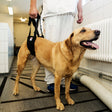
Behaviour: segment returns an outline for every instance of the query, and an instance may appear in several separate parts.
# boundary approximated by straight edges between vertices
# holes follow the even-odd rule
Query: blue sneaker
[[[72,82],[70,85],[70,91],[78,91],[78,86],[73,84]],[[65,85],[61,85],[61,89],[64,90],[65,90]]]
[[[50,84],[47,86],[47,88],[50,93],[54,93],[54,83]]]
[[[78,86],[72,83],[70,85],[70,91],[78,91]]]
[[[47,88],[49,92],[54,93],[54,83],[50,84],[49,84]],[[78,86],[71,83],[70,86],[70,91],[77,91],[78,90]],[[60,88],[61,90],[65,90],[65,85],[61,85]]]

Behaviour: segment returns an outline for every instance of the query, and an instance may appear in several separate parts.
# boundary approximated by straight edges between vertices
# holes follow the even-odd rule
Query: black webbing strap
[[[29,19],[28,25],[31,26],[31,22],[32,23],[35,29],[34,34],[34,35],[36,39],[36,34],[37,34],[39,38],[39,33],[37,29],[38,25],[38,20],[39,22],[40,17],[41,16],[37,15],[37,21],[36,23],[35,19],[31,18],[30,16]],[[31,36],[31,28],[30,26],[29,36]]]
[[[30,26],[32,22],[33,24],[33,25],[35,28],[34,36],[36,37],[36,33],[38,36],[39,37],[45,38],[44,37],[42,31],[42,25],[40,23],[40,30],[42,35],[40,36],[38,31],[37,28],[38,30],[38,25],[39,21],[39,19],[41,23],[40,16],[38,13],[37,17],[37,21],[34,21],[36,20],[30,17],[29,16],[29,20],[28,25]],[[30,35],[31,31],[30,33],[29,31],[29,37]]]
[[[40,15],[37,15],[37,21],[34,20],[36,19],[34,19],[30,17],[29,16],[29,20],[28,24],[30,27],[29,34],[27,40],[27,46],[31,54],[35,56],[35,49],[34,44],[36,39],[36,35],[39,37],[44,38],[43,33],[42,36],[40,36],[38,30],[37,31],[38,27],[38,23],[40,18]],[[31,23],[32,23],[35,29],[34,34],[35,35],[31,36]]]

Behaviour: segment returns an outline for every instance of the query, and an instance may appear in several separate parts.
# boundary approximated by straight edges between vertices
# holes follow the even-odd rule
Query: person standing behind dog
[[[64,40],[69,37],[73,30],[74,20],[75,15],[76,17],[76,10],[78,10],[78,18],[77,22],[78,24],[82,23],[83,19],[82,10],[82,0],[43,0],[43,8],[42,17],[44,20],[44,26],[45,32],[44,37],[48,40],[55,42],[63,41]],[[50,92],[54,92],[54,75],[46,69],[45,70],[45,75],[46,73],[45,80],[49,86],[47,87]],[[31,18],[35,18],[37,17],[38,11],[36,7],[36,4],[37,0],[31,0],[30,5],[30,7],[29,14]],[[76,90],[78,87],[75,85],[71,83],[70,86],[70,90]],[[61,83],[61,89],[64,89],[64,78]]]

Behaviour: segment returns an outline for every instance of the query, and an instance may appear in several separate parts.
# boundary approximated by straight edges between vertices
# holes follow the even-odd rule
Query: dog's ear
[[[74,35],[74,34],[73,32],[70,36],[71,39]]]
[[[72,33],[69,38],[65,41],[65,43],[70,52],[73,54],[72,47],[72,38],[74,35],[74,33]]]
[[[66,45],[69,49],[71,47],[70,43],[70,39],[67,39],[65,42]]]
[[[74,33],[72,33],[69,38],[65,41],[66,44],[69,48],[72,47],[72,38],[74,35]]]

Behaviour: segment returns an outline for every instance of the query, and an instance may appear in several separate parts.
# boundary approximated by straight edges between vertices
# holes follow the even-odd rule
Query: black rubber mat
[[[45,72],[44,74],[44,69],[42,66],[38,74],[37,72],[36,81],[36,85],[38,85],[41,89],[41,91],[40,92],[36,92],[33,90],[30,78],[30,73],[31,75],[32,71],[31,65],[29,60],[20,78],[19,87],[19,95],[17,96],[15,96],[11,93],[13,93],[14,83],[15,85],[16,71],[17,68],[16,63],[17,59],[15,58],[11,69],[11,73],[7,76],[0,76],[0,97],[1,95],[0,102],[0,112],[39,112],[56,112],[59,110],[56,110],[56,106],[54,98],[54,94],[47,92],[47,86],[45,81],[44,80]],[[62,112],[110,112],[110,111],[94,94],[87,88],[81,84],[73,81],[74,84],[78,85],[78,91],[76,92],[70,92],[71,96],[75,102],[75,105],[72,106],[68,105],[65,99],[65,95],[63,90],[61,93],[61,99],[64,105],[65,105],[65,110]]]

